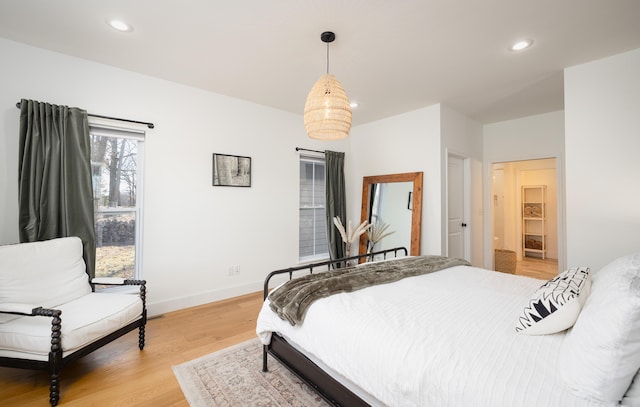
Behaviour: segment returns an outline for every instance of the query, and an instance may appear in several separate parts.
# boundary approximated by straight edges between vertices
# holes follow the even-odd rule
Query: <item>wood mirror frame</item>
[[[373,184],[400,182],[413,182],[413,203],[411,225],[411,232],[409,252],[410,255],[420,255],[421,237],[422,194],[423,182],[423,172],[413,172],[411,173],[405,173],[363,177],[362,201],[361,212],[361,222],[369,219],[369,203],[370,189]],[[368,237],[366,232],[360,236],[359,253],[364,255],[367,251],[367,245]]]

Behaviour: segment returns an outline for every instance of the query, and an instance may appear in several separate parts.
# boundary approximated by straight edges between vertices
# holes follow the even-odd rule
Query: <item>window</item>
[[[300,161],[299,242],[299,261],[310,261],[320,259],[329,258],[326,228],[325,201],[325,163],[324,158],[301,156]]]
[[[94,200],[96,243],[96,277],[108,277],[139,278],[141,262],[141,220],[142,166],[144,139],[144,133],[140,132],[91,125],[90,129],[91,143],[91,158]]]

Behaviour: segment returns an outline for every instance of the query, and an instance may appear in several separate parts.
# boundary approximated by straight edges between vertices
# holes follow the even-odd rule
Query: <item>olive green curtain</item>
[[[326,202],[325,206],[327,219],[327,237],[331,259],[337,259],[345,257],[345,245],[339,232],[332,221],[334,217],[338,215],[346,229],[347,222],[346,215],[346,198],[345,189],[344,160],[345,154],[342,152],[336,152],[327,150],[325,153],[325,184]]]
[[[87,115],[85,110],[22,99],[21,104],[19,139],[19,234],[21,242],[39,241],[62,237],[77,236],[82,239],[87,273],[91,278],[95,276],[95,241],[93,196],[90,155],[90,139]]]

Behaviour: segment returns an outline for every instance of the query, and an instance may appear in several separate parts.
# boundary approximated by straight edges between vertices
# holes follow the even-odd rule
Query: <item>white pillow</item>
[[[575,325],[565,338],[560,350],[559,365],[563,367],[561,375],[572,391],[583,398],[602,403],[619,403],[629,388],[634,377],[640,368],[640,252],[615,260],[592,275],[592,291]]]
[[[577,267],[566,270],[544,284],[535,292],[532,298],[524,309],[516,325],[516,332],[528,335],[540,335],[556,333],[570,328],[575,322],[590,291],[589,267]]]
[[[631,385],[625,394],[621,402],[621,406],[626,407],[636,407],[640,406],[640,369],[636,374]]]

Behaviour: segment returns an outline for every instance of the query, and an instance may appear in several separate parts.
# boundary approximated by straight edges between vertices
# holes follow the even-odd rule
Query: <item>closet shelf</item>
[[[523,256],[534,255],[530,257],[540,257],[545,260],[546,254],[546,203],[545,199],[546,185],[536,185],[534,186],[522,186],[522,242]]]

